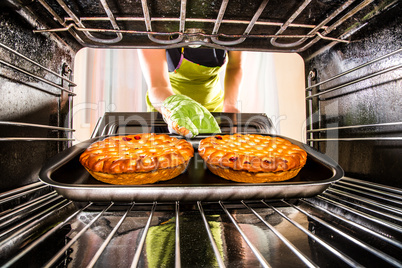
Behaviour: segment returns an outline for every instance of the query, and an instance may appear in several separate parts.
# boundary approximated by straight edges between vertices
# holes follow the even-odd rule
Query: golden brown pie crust
[[[240,182],[259,183],[288,180],[296,176],[300,170],[305,165],[307,158],[307,153],[298,146],[283,138],[259,135],[255,134],[235,134],[233,135],[219,135],[209,137],[200,141],[198,152],[207,164],[207,166],[212,173],[229,180]]]
[[[183,139],[178,139],[165,134],[158,134],[149,133],[141,134],[109,137],[101,141],[96,142],[90,145],[81,155],[79,160],[82,164],[94,178],[107,183],[116,184],[148,184],[171,179],[181,174],[186,168],[191,158],[194,154],[194,150],[191,144]]]

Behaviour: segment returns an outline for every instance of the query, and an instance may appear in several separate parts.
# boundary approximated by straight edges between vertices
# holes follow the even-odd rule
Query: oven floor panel
[[[347,178],[343,178],[321,195],[309,199],[244,201],[239,202],[139,203],[122,204],[106,203],[75,203],[53,194],[51,188],[44,198],[31,193],[44,190],[40,187],[24,190],[2,199],[5,209],[0,215],[2,230],[0,237],[1,250],[0,264],[7,267],[27,265],[34,267],[129,267],[133,264],[137,267],[303,267],[307,266],[326,267],[364,266],[369,267],[400,267],[402,263],[400,255],[402,247],[402,206],[395,202],[402,197],[401,190]],[[34,203],[41,207],[34,216],[26,210]],[[32,196],[30,201],[26,200],[28,190]],[[8,207],[12,203],[18,204],[15,209]],[[23,205],[16,201],[23,197]],[[387,200],[380,203],[381,198]]]

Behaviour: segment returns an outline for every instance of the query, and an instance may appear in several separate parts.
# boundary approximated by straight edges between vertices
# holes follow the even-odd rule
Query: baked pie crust
[[[287,180],[295,177],[305,164],[307,159],[307,153],[298,146],[283,138],[259,135],[255,134],[235,134],[233,135],[218,135],[209,137],[201,140],[198,149],[199,154],[203,158],[211,172],[225,179],[239,182],[256,183],[261,183]]]
[[[96,142],[90,145],[81,155],[79,159],[81,163],[94,178],[107,183],[125,185],[154,183],[171,179],[181,174],[186,169],[190,159],[194,154],[194,150],[191,144],[183,139],[178,139],[165,134],[158,134],[149,133],[141,134],[109,137],[101,141]]]

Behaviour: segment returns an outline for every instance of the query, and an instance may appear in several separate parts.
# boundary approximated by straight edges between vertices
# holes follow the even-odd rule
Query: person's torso
[[[210,111],[221,111],[223,108],[223,102],[224,94],[219,81],[219,72],[226,62],[226,51],[213,49],[203,49],[181,48],[180,50],[178,63],[174,55],[177,55],[178,50],[167,52],[170,56],[168,57],[172,60],[171,65],[175,67],[172,72],[169,72],[170,81],[175,94],[182,94],[188,96],[201,104]]]
[[[222,111],[224,94],[219,82],[219,73],[222,68],[227,62],[227,55],[226,50],[190,48],[178,48],[176,49],[170,49],[166,50],[166,54],[168,65],[170,82],[174,93],[185,95],[198,102],[210,111],[213,112],[218,112]],[[154,110],[147,95],[147,104],[149,112]]]
[[[167,49],[166,54],[168,65],[169,72],[173,72],[179,65],[182,54],[183,53],[185,58],[189,61],[206,67],[220,67],[225,63],[226,59],[226,54],[227,54],[225,50],[213,49],[191,48],[184,48],[184,50],[181,48],[175,48],[173,49]]]

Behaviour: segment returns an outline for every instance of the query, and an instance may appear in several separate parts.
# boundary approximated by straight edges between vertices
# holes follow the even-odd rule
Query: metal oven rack
[[[373,66],[377,63],[388,60],[392,62],[389,58],[401,56],[402,49],[397,49],[397,50],[374,59],[325,80],[313,84],[313,80],[317,74],[313,71],[310,72],[308,78],[308,85],[306,88],[306,98],[308,109],[308,116],[309,121],[307,133],[310,146],[314,146],[315,143],[333,141],[402,141],[402,136],[384,137],[377,136],[373,137],[337,137],[337,135],[328,134],[327,137],[320,137],[320,133],[335,133],[344,130],[348,130],[370,128],[381,128],[385,127],[402,126],[402,121],[370,124],[366,124],[342,126],[322,127],[320,125],[320,108],[318,103],[314,109],[313,106],[313,100],[324,101],[326,100],[325,95],[332,93],[337,94],[337,92],[347,87],[385,74],[394,72],[395,76],[399,75],[395,71],[402,68],[402,64],[397,61],[392,66],[387,66],[380,70],[376,70],[375,72],[367,73],[354,79],[343,82],[341,79],[348,75],[368,67]],[[337,81],[338,79],[340,83],[334,86],[330,85],[326,87],[329,83]],[[317,128],[313,127],[317,124]],[[315,120],[319,123],[313,121]]]
[[[402,190],[350,178],[343,178],[324,193],[314,198],[295,200],[278,200],[242,201],[232,203],[222,202],[183,204],[179,202],[174,203],[128,204],[77,204],[63,198],[47,187],[39,183],[5,193],[0,196],[0,203],[3,211],[0,215],[0,262],[3,267],[21,266],[29,263],[29,267],[84,267],[106,267],[111,265],[129,267],[143,267],[167,264],[177,267],[245,267],[363,267],[395,267],[401,267],[402,233]],[[161,250],[153,243],[160,243]]]
[[[15,60],[15,62],[20,62],[20,61],[29,63],[32,69],[35,67],[44,72],[49,74],[57,79],[60,79],[60,83],[56,83],[50,79],[36,74],[31,70],[18,66],[14,63],[1,59],[0,60],[0,64],[17,72],[22,75],[24,75],[37,81],[41,82],[50,87],[49,89],[45,87],[38,88],[38,90],[45,92],[58,98],[61,98],[63,92],[67,93],[70,98],[77,95],[69,88],[78,86],[66,76],[58,73],[25,56],[13,49],[1,43],[0,44],[0,48],[11,55],[15,56],[19,60]],[[69,142],[70,146],[73,144],[70,142],[74,140],[71,135],[74,130],[70,127],[63,127],[48,125],[7,121],[0,121],[0,126],[11,126],[24,128],[25,127],[47,129],[52,131],[56,131],[60,133],[66,133],[68,137],[59,137],[55,138],[43,137],[0,137],[0,141],[56,141]],[[71,121],[68,125],[72,126]],[[31,88],[36,89],[33,85]],[[57,114],[61,114],[59,110]]]
[[[295,3],[285,7],[293,11],[288,16],[280,19],[268,16],[277,7],[267,0],[262,0],[253,12],[247,13],[248,19],[236,19],[231,17],[229,0],[222,0],[215,19],[202,17],[202,13],[195,15],[198,11],[185,0],[181,0],[173,12],[177,17],[171,15],[151,16],[161,4],[156,1],[142,0],[139,7],[124,1],[120,4],[105,0],[93,1],[93,6],[97,6],[97,15],[85,14],[85,8],[79,8],[69,1],[57,0],[57,3],[49,3],[44,0],[38,0],[42,8],[56,20],[60,27],[36,29],[35,33],[52,32],[68,32],[80,43],[85,46],[106,47],[126,47],[130,45],[124,41],[128,37],[147,37],[152,45],[176,47],[186,45],[204,45],[212,47],[234,46],[241,44],[249,39],[267,42],[265,46],[270,51],[281,51],[302,52],[309,48],[319,41],[324,40],[347,43],[350,36],[362,26],[365,22],[355,23],[350,27],[345,27],[345,31],[332,36],[335,30],[371,4],[374,0],[347,0],[340,2],[335,6],[329,5],[320,14],[328,14],[317,20],[298,22],[300,16],[309,17],[310,8],[314,8],[318,4],[311,0]],[[210,32],[200,31],[191,25],[199,23],[209,26]],[[169,29],[162,29],[152,25],[156,23],[175,25]],[[201,5],[209,5],[212,3],[197,3]],[[120,14],[121,9],[125,10],[124,14]],[[237,29],[235,34],[232,29]],[[132,23],[138,23],[131,27]],[[99,13],[99,9],[104,11]],[[97,25],[96,22],[104,26]]]

